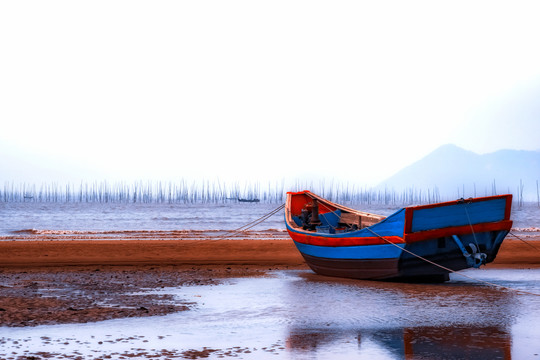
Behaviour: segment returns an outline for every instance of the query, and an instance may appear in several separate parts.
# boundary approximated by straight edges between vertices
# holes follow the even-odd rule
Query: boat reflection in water
[[[421,327],[417,328],[404,328],[373,330],[360,330],[355,334],[358,350],[362,350],[362,346],[366,346],[368,350],[374,346],[379,347],[378,356],[400,359],[511,359],[511,336],[506,330],[495,327]],[[307,331],[300,329],[292,329],[286,343],[288,350],[294,352],[311,354],[319,348],[330,347],[342,341],[343,333],[328,331],[324,329]],[[373,356],[377,357],[377,351],[372,349]]]
[[[511,328],[518,315],[516,311],[517,300],[514,294],[494,288],[461,282],[442,284],[421,284],[387,283],[329,278],[305,273],[299,275],[302,280],[289,282],[288,302],[298,302],[297,314],[289,326],[286,347],[296,358],[310,357],[317,353],[318,358],[346,358],[351,355],[356,358],[399,359],[511,359],[512,341]],[[311,303],[305,299],[316,299],[316,303]]]

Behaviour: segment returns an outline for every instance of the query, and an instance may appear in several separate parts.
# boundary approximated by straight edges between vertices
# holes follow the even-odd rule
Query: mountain
[[[465,197],[509,193],[516,195],[521,183],[523,187],[523,196],[525,200],[536,201],[537,197],[537,181],[540,181],[540,151],[502,150],[495,152],[481,155],[458,147],[454,145],[443,145],[425,157],[405,168],[381,183],[376,187],[391,189],[398,191],[406,189],[432,190],[437,189],[442,197]]]

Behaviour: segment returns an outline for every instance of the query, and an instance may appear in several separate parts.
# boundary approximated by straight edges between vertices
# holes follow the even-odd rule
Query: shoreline
[[[302,257],[290,239],[225,239],[169,240],[152,239],[136,240],[81,240],[65,238],[49,240],[14,240],[0,241],[0,269],[21,269],[72,266],[146,266],[150,265],[161,266],[167,265],[176,266],[206,266],[247,265],[264,267],[273,266],[283,266],[307,268]],[[485,268],[540,268],[540,234],[537,236],[529,237],[527,242],[515,239],[505,239],[494,262],[487,264]]]

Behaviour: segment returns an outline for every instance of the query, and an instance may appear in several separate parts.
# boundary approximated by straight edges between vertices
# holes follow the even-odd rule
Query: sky
[[[0,181],[144,180],[205,179],[272,181],[283,179],[334,179],[373,186],[448,142],[480,154],[503,149],[540,150],[540,49],[538,45],[540,4],[536,1],[296,1],[216,1],[208,0],[186,1],[4,1],[0,3],[0,143]]]

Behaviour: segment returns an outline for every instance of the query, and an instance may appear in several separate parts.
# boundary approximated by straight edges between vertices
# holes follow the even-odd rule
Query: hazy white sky
[[[343,179],[365,184],[377,183],[447,142],[481,153],[506,148],[540,150],[540,45],[540,2],[534,1],[278,1],[207,1],[2,1],[0,7],[0,154],[10,165],[1,170],[0,180],[38,180],[49,169],[60,178],[146,179],[203,178],[240,179],[277,179],[307,176]]]

